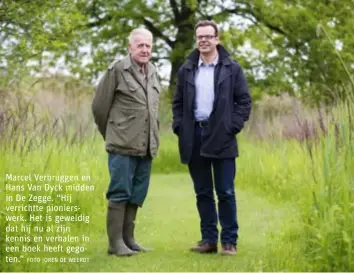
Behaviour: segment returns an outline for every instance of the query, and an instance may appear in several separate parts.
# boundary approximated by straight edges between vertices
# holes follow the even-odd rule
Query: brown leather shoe
[[[203,253],[217,253],[217,244],[215,244],[203,241],[201,241],[197,243],[198,244],[194,246],[190,249],[192,252]]]
[[[222,247],[221,255],[234,256],[237,254],[237,247],[231,244],[223,244]]]

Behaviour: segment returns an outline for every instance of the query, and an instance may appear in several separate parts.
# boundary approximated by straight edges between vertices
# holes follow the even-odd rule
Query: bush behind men
[[[135,241],[134,230],[137,211],[143,204],[147,194],[150,180],[152,159],[156,154],[159,144],[159,137],[158,110],[160,87],[155,67],[150,63],[153,38],[152,34],[146,29],[134,29],[129,36],[129,55],[123,59],[112,63],[99,82],[92,104],[92,110],[98,129],[105,141],[105,146],[108,153],[108,164],[110,176],[110,181],[106,196],[108,202],[106,227],[109,241],[108,253],[120,256],[131,256],[140,251],[148,251]]]

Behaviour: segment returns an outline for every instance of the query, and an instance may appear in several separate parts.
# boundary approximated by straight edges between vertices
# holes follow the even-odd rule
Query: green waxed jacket
[[[136,69],[130,57],[129,55],[123,59],[113,62],[109,67],[98,84],[92,105],[92,112],[99,131],[104,138],[107,152],[117,153],[125,155],[140,156],[150,155],[155,157],[159,144],[159,128],[158,113],[160,86],[155,67],[150,62],[148,65],[146,82],[144,80],[141,73]]]

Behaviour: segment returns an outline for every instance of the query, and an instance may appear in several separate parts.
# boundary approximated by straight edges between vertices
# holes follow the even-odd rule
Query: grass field
[[[150,191],[145,205],[140,211],[137,223],[137,238],[146,245],[153,247],[155,251],[124,259],[106,256],[107,240],[105,230],[105,222],[106,204],[104,197],[108,179],[108,173],[106,169],[106,156],[98,141],[96,146],[64,148],[58,151],[52,147],[36,153],[31,153],[21,159],[7,152],[1,163],[5,165],[5,173],[45,173],[90,175],[96,190],[91,193],[78,193],[75,200],[91,218],[90,224],[76,224],[70,233],[81,235],[85,234],[90,237],[90,242],[86,244],[87,251],[79,256],[91,258],[88,263],[42,263],[26,262],[28,257],[49,257],[54,255],[48,254],[28,254],[18,263],[7,263],[2,260],[5,271],[257,271],[267,269],[267,253],[273,247],[274,238],[281,236],[292,227],[294,218],[299,216],[290,204],[277,205],[254,193],[244,190],[237,191],[240,227],[239,256],[230,258],[217,255],[199,255],[190,253],[188,249],[200,239],[199,226],[192,184],[188,173],[180,173],[160,174],[164,170],[164,164],[156,162],[155,173],[152,177]],[[177,167],[178,158],[174,158]]]
[[[176,138],[169,129],[170,123],[169,108],[165,106],[161,110],[163,122],[159,152],[153,163],[153,172],[148,196],[145,205],[138,213],[136,237],[144,245],[152,247],[155,251],[128,258],[107,257],[107,239],[105,226],[106,208],[105,192],[109,181],[107,159],[103,141],[93,126],[93,121],[89,119],[80,123],[80,116],[71,114],[67,120],[56,119],[53,123],[46,117],[39,119],[25,106],[21,105],[6,127],[0,129],[0,195],[1,199],[0,216],[0,271],[39,271],[43,272],[68,271],[218,271],[354,271],[354,160],[353,104],[345,104],[335,108],[329,119],[325,119],[325,134],[309,135],[306,129],[294,138],[280,138],[282,128],[270,123],[264,123],[270,132],[266,138],[256,138],[247,131],[238,136],[240,156],[237,160],[237,176],[235,182],[240,230],[239,251],[237,257],[223,257],[219,255],[200,255],[189,252],[189,248],[200,239],[198,218],[192,184],[185,165],[180,164]],[[5,174],[22,175],[32,174],[85,176],[91,178],[85,184],[94,186],[94,191],[82,192],[71,192],[65,189],[62,194],[71,194],[72,205],[80,208],[78,212],[52,212],[44,213],[12,212],[7,210],[7,206],[33,204],[29,201],[16,201],[16,195],[50,196],[53,200],[50,205],[69,205],[64,201],[60,201],[55,191],[30,191],[27,187],[28,182],[5,182]],[[27,253],[20,250],[22,245],[43,248],[45,243],[27,242],[10,242],[6,236],[22,237],[27,235],[44,237],[67,234],[60,231],[51,231],[48,227],[70,226],[70,234],[81,239],[76,243],[62,243],[64,251],[53,252]],[[10,221],[12,216],[23,216],[27,221],[30,214],[44,216],[40,221],[31,221],[31,233],[11,230],[11,226],[26,224],[18,220]],[[50,221],[45,218],[68,215],[74,217],[80,214],[91,217],[89,223],[79,222],[70,223]],[[23,191],[5,191],[6,184],[25,185]],[[85,262],[68,261],[79,257],[89,259]],[[8,257],[17,257],[18,262],[10,262]],[[88,241],[81,241],[82,235],[89,237]],[[77,111],[87,113],[87,106]],[[66,261],[59,262],[64,256]],[[47,245],[55,246],[58,242]],[[39,229],[34,231],[36,225]]]
[[[81,254],[53,253],[8,253],[4,247],[20,244],[5,242],[4,230],[10,223],[4,218],[17,212],[6,212],[4,206],[1,207],[1,261],[2,271],[353,271],[353,232],[354,220],[353,185],[354,169],[353,144],[345,124],[336,138],[333,132],[309,146],[295,141],[276,140],[272,141],[254,141],[241,135],[239,139],[241,150],[237,165],[236,188],[240,229],[239,252],[236,257],[223,257],[219,255],[201,255],[190,253],[188,248],[200,239],[198,219],[192,185],[185,166],[179,163],[176,138],[169,132],[162,132],[160,153],[154,161],[153,173],[148,197],[138,216],[136,236],[144,245],[154,248],[154,251],[127,258],[110,257],[106,255],[107,241],[105,226],[106,203],[105,194],[108,181],[107,159],[102,140],[98,136],[86,138],[79,142],[68,144],[66,140],[49,137],[39,149],[26,148],[28,144],[16,145],[10,141],[0,146],[1,164],[0,176],[4,178],[6,173],[21,175],[32,173],[56,175],[82,175],[91,177],[87,184],[96,186],[94,191],[72,193],[72,204],[80,206],[80,212],[91,216],[90,223],[76,223],[70,225],[72,235],[90,237],[89,242],[79,242],[86,250]],[[87,257],[90,261],[81,263],[67,262],[43,262],[45,257]],[[18,263],[6,262],[5,257],[10,256],[23,256]],[[3,205],[5,198],[5,182],[1,185]],[[34,225],[49,227],[49,222],[41,221]],[[40,257],[42,262],[33,262],[29,257]],[[41,236],[59,234],[44,232]],[[37,195],[49,194],[37,191]],[[15,191],[6,194],[15,196]],[[55,192],[48,193],[55,198]],[[29,195],[29,191],[25,190],[24,195]],[[62,204],[55,199],[54,204]],[[48,213],[54,217],[58,213]],[[7,201],[6,205],[16,203]],[[15,138],[19,143],[22,138]],[[21,236],[20,232],[12,235]]]

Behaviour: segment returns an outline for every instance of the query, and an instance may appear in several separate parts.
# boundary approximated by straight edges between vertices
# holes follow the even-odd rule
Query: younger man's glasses
[[[217,36],[214,35],[200,35],[196,36],[197,40],[201,40],[205,39],[206,40],[210,40],[215,37]]]

